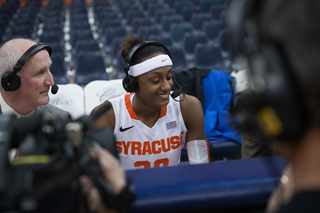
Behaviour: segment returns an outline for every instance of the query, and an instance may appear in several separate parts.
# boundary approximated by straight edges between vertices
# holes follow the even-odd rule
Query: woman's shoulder
[[[180,104],[181,109],[181,113],[185,121],[186,122],[187,122],[196,118],[199,116],[199,113],[203,113],[202,107],[201,103],[197,97],[191,95],[187,95],[186,93],[185,98]]]
[[[112,105],[109,101],[105,101],[105,102],[101,104],[96,107],[91,111],[91,115],[92,115],[98,118],[95,121],[95,126],[100,127],[108,127],[113,130],[114,128],[115,122],[115,118],[114,111]]]
[[[109,111],[112,110],[112,105],[109,100],[106,100],[106,101],[95,107],[93,109],[90,114],[92,115],[93,113],[97,113],[97,111],[100,111],[104,109],[108,108],[106,111],[106,112],[103,113],[105,113]],[[110,108],[109,110],[109,107],[111,107]]]
[[[202,109],[202,107],[201,103],[197,97],[191,95],[185,94],[185,97],[183,101],[181,101],[181,109],[184,108],[189,109],[193,109],[194,107],[198,107],[197,108],[201,106]]]

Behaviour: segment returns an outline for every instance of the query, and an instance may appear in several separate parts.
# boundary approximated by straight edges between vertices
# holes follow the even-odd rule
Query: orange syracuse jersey
[[[131,169],[147,168],[169,166],[175,165],[179,164],[180,160],[181,151],[185,144],[185,137],[187,130],[182,117],[180,107],[180,103],[175,101],[170,96],[169,104],[163,107],[159,118],[153,127],[149,127],[139,120],[132,107],[132,100],[134,93],[123,95],[109,100],[112,104],[116,118],[115,123],[114,134],[117,142],[118,152],[123,166],[126,170]]]

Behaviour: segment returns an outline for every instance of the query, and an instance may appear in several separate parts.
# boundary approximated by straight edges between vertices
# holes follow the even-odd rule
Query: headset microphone
[[[51,87],[51,92],[52,94],[56,94],[58,91],[59,87],[55,84]]]
[[[185,93],[183,92],[181,87],[174,77],[172,77],[172,78],[178,86],[179,88],[180,89],[175,89],[171,95],[171,96],[174,100],[178,102],[182,102],[185,98]],[[182,93],[184,95],[183,99],[178,101],[179,100],[174,99],[177,97]]]
[[[175,89],[171,95],[172,98],[174,99],[181,94],[181,93],[180,89]]]

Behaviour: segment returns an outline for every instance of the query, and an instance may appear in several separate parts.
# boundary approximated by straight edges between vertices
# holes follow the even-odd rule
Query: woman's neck
[[[150,106],[150,104],[144,102],[139,96],[135,95],[133,98],[132,102],[132,106],[134,111],[137,116],[143,123],[149,127],[152,127],[157,121],[159,119],[162,107],[158,106]]]

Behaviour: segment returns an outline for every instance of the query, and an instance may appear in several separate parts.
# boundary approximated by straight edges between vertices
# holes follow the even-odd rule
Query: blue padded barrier
[[[262,212],[272,191],[277,185],[283,170],[286,164],[285,160],[280,156],[274,156],[272,157],[265,157],[242,160],[220,161],[207,164],[189,165],[185,162],[179,166],[138,170],[130,170],[126,171],[127,177],[132,179],[135,185],[135,190],[137,195],[137,199],[130,208],[130,212],[137,212],[141,213],[146,212],[218,212],[241,212],[245,209],[255,208],[258,206]]]
[[[213,148],[213,156],[215,160],[224,160],[237,159],[241,159],[241,146],[238,142],[230,141],[212,141],[208,140],[209,144],[210,142]]]

